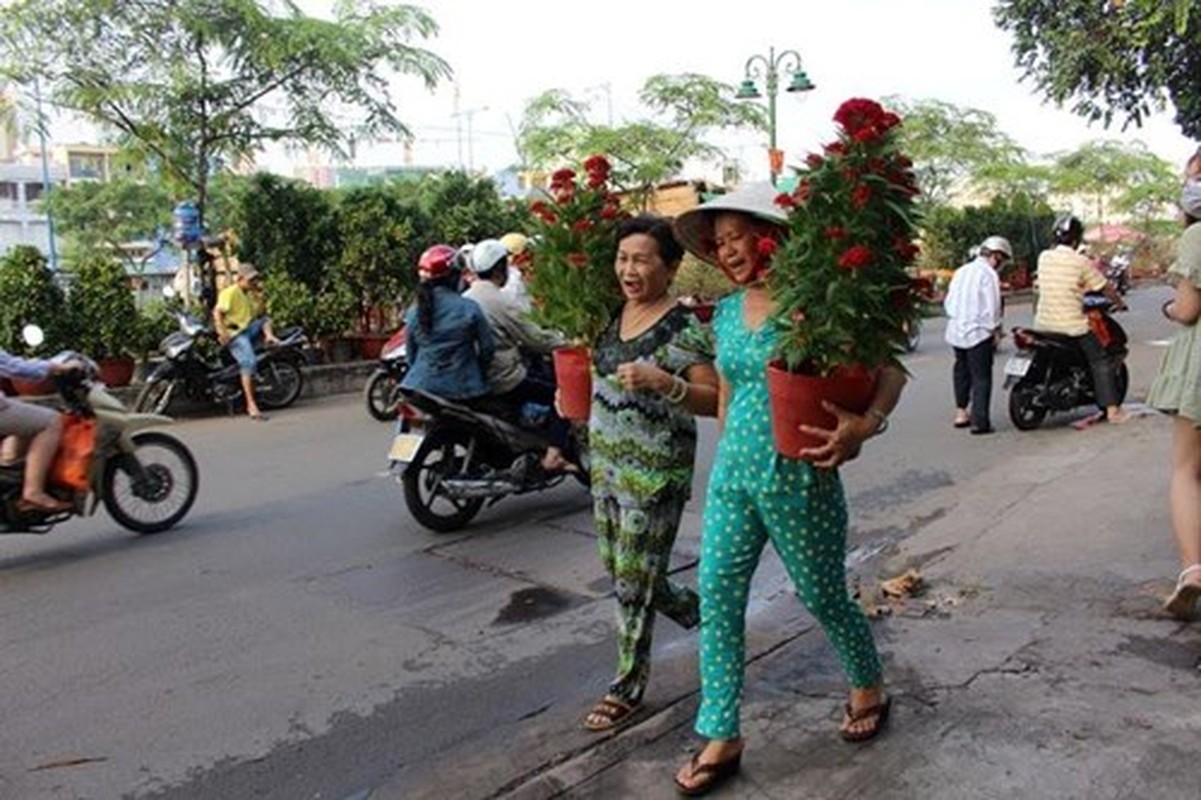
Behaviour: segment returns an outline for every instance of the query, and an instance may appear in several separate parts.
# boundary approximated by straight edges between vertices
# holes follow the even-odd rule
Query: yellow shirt
[[[1066,246],[1060,245],[1040,253],[1037,270],[1037,282],[1038,304],[1034,325],[1036,329],[1076,336],[1087,334],[1090,328],[1083,310],[1083,296],[1086,291],[1099,291],[1105,287],[1107,280],[1092,264],[1091,260]]]
[[[264,310],[264,304],[260,297],[243,290],[237,283],[223,288],[218,297],[216,308],[222,312],[225,323],[232,334],[245,329],[253,319],[262,314]]]

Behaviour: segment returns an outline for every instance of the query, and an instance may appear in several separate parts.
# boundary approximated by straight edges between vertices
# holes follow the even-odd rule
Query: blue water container
[[[201,240],[202,232],[200,221],[200,211],[197,205],[190,201],[183,201],[176,205],[173,211],[173,240],[180,247],[187,247],[195,245]]]

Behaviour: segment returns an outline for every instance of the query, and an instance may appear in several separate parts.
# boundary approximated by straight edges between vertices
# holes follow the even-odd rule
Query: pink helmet
[[[434,281],[449,275],[457,269],[457,259],[458,253],[456,249],[446,244],[436,244],[424,251],[418,260],[418,276],[421,281]]]

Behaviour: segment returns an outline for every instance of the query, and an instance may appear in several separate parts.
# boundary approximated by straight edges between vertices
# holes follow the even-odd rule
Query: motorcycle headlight
[[[193,338],[181,332],[173,332],[163,339],[160,348],[168,358],[175,358],[182,354],[193,344]]]

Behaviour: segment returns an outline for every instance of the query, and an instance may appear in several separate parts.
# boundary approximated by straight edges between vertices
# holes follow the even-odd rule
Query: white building
[[[49,225],[46,215],[39,210],[37,202],[45,190],[41,165],[14,162],[0,163],[0,254],[17,245],[31,245],[46,253],[49,248]],[[48,168],[51,185],[61,185],[66,183],[69,170],[64,166],[52,165]],[[56,251],[61,247],[61,242],[56,238]]]

